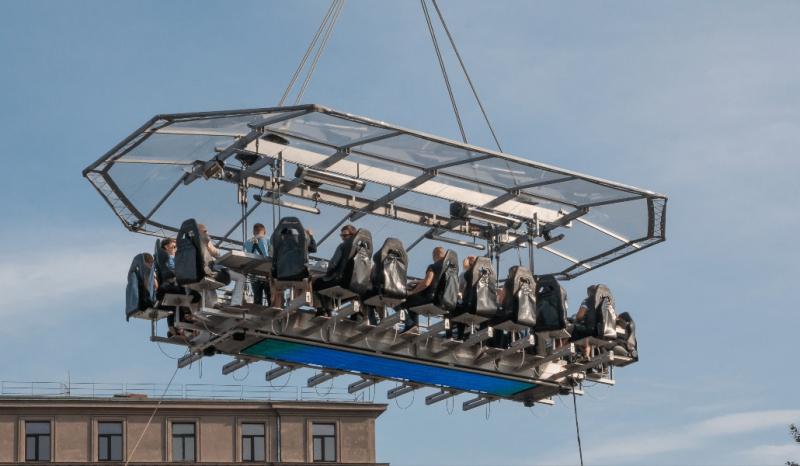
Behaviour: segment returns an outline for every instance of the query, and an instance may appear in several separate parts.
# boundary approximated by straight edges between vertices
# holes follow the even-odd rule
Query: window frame
[[[311,458],[311,462],[316,463],[336,463],[339,459],[339,434],[340,430],[337,420],[329,419],[314,419],[310,421],[309,426]],[[333,427],[334,431],[333,435],[314,435],[314,425],[327,425]],[[325,439],[333,437],[333,459],[324,459],[326,456],[325,443]],[[321,453],[322,459],[316,459],[314,444],[317,438],[321,439]]]
[[[238,423],[239,435],[239,461],[246,463],[261,463],[269,461],[269,451],[267,441],[269,437],[269,428],[266,420],[252,420],[246,419],[241,421]],[[262,436],[264,459],[246,459],[244,455],[244,443],[246,438],[251,440],[251,457],[255,457],[254,453],[255,439]],[[244,425],[259,425],[263,427],[263,435],[246,435],[244,432]]]
[[[169,438],[169,462],[178,463],[192,463],[199,462],[199,433],[200,431],[198,419],[182,419],[169,419]],[[176,434],[173,427],[177,424],[183,424],[192,425],[194,429],[192,434]],[[184,454],[184,459],[176,459],[176,453],[173,447],[176,436],[182,440],[182,450]],[[192,459],[185,459],[186,445],[186,438],[193,438],[193,455]]]
[[[124,419],[116,418],[99,418],[94,420],[94,427],[95,431],[93,437],[96,441],[95,452],[95,460],[99,462],[123,462],[126,458],[126,446],[125,442],[126,436],[126,424]],[[120,436],[120,459],[102,459],[100,453],[101,442],[103,437],[109,437],[108,452],[111,457],[111,442],[110,438],[116,436]],[[100,430],[102,424],[110,424],[112,423],[119,424],[121,428],[121,432],[118,434],[102,434]]]
[[[21,453],[20,458],[26,463],[49,463],[54,461],[54,453],[53,449],[54,441],[54,423],[52,418],[26,418],[20,419],[22,432],[21,439]],[[29,423],[40,423],[47,424],[49,428],[49,434],[28,434],[27,427]],[[39,459],[39,438],[44,436],[48,437],[48,459]],[[29,436],[35,438],[35,459],[29,459],[27,454],[28,450],[27,445]]]

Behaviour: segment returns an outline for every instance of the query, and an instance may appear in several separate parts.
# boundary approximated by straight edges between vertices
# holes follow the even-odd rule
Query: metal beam
[[[620,241],[624,243],[629,244],[636,249],[640,249],[639,245],[632,242],[626,238],[612,231],[583,218],[578,218],[575,220],[604,234]]]
[[[376,209],[383,206],[388,203],[435,177],[437,172],[433,171],[430,171],[419,176],[402,186],[394,189],[385,195],[373,201],[360,212],[354,212],[349,215],[350,221],[355,221],[372,212]]]

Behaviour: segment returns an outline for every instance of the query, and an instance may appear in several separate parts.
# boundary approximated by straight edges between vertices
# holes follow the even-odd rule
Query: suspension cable
[[[433,45],[435,50],[442,75],[444,79],[451,103],[463,141],[466,145],[467,140],[464,128],[454,96],[442,55],[440,50],[426,2],[426,0],[420,0],[421,4]]]
[[[492,124],[479,97],[475,87],[458,50],[454,40],[446,24],[445,20],[436,0],[431,0],[434,7],[455,54],[458,60],[462,70],[475,98],[476,101],[481,111],[485,121],[500,152],[502,152],[502,149]]]
[[[298,105],[307,87],[316,68],[318,61],[324,50],[328,42],[328,40],[333,30],[340,13],[344,6],[345,0],[338,0],[335,11],[330,22],[320,45],[311,64],[308,72],[297,96],[295,100],[295,105]]]
[[[128,466],[140,444],[144,436],[152,422],[156,414],[176,376],[181,366],[177,366],[157,403],[137,441],[133,447],[125,462],[125,466]]]
[[[580,462],[580,465],[583,466],[583,461],[581,441],[579,426],[578,419],[577,404],[576,397],[575,388],[573,385],[572,390],[572,394],[574,411],[576,431]]]
[[[327,12],[306,51],[300,63],[295,71],[280,100],[277,106],[283,106],[285,101],[294,85],[307,60],[315,46],[336,5],[338,0],[332,0],[331,4]]]

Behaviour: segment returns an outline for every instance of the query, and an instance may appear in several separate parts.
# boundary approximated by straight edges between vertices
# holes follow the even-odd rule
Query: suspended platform
[[[409,252],[420,244],[479,250],[497,264],[495,269],[522,262],[522,251],[534,276],[568,280],[665,240],[666,196],[660,194],[315,105],[243,110],[157,115],[84,170],[85,175],[129,231],[162,237],[175,237],[184,219],[194,218],[205,224],[216,247],[228,253],[215,262],[239,276],[232,290],[206,278],[189,286],[207,296],[216,290],[217,303],[193,302],[187,295],[168,295],[158,304],[163,308],[138,311],[131,316],[152,320],[152,341],[183,344],[189,351],[178,363],[182,367],[211,354],[224,354],[235,358],[222,369],[225,374],[262,359],[278,365],[265,376],[270,380],[304,366],[320,371],[307,382],[311,387],[347,373],[361,378],[349,386],[352,393],[389,380],[399,384],[388,393],[389,399],[427,386],[435,390],[425,398],[428,405],[464,393],[473,395],[462,407],[467,410],[498,399],[547,404],[552,396],[572,390],[587,376],[598,382],[613,384],[611,369],[635,362],[613,353],[614,341],[591,337],[570,343],[565,330],[538,332],[515,324],[461,316],[452,317],[433,308],[416,308],[424,325],[417,330],[398,332],[406,311],[394,311],[397,302],[360,302],[345,290],[329,292],[336,305],[332,315],[318,315],[307,292],[300,293],[281,308],[252,305],[242,298],[243,277],[256,275],[286,289],[307,288],[307,283],[280,283],[270,276],[274,269],[271,258],[242,253],[249,220],[286,208],[306,219],[320,214],[325,228],[317,243],[321,246],[343,225],[350,222],[401,238]],[[194,321],[179,323],[190,337],[165,337],[157,334],[157,322],[174,306],[190,307]],[[352,319],[368,304],[379,307],[379,323]],[[489,343],[495,333],[504,331],[514,336],[508,347],[494,348]],[[447,338],[449,328],[459,322],[471,330],[461,340]],[[588,344],[592,349],[588,355],[579,350]]]

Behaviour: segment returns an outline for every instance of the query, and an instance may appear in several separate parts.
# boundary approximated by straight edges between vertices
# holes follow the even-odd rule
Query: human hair
[[[441,246],[438,246],[433,249],[433,257],[439,259],[444,258],[446,252],[445,248]]]
[[[265,226],[261,223],[255,223],[252,230],[254,235],[257,234],[262,231],[266,232],[266,230]]]
[[[154,262],[154,258],[151,254],[147,253],[143,253],[143,258],[145,263],[147,264],[151,264]]]
[[[161,241],[161,248],[164,249],[165,249],[172,244],[175,244],[176,242],[177,241],[173,238],[166,238]]]
[[[347,224],[340,229],[341,233],[347,233],[351,235],[355,235],[357,233],[357,229],[354,225],[350,224]]]

